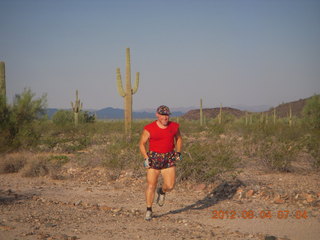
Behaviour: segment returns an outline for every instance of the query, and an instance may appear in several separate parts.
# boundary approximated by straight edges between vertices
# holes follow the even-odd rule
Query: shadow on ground
[[[172,214],[178,214],[186,211],[193,210],[200,210],[205,209],[211,207],[221,201],[233,198],[238,188],[239,187],[244,185],[244,183],[237,179],[238,180],[232,181],[226,181],[217,186],[217,187],[204,198],[194,203],[195,204],[188,205],[182,208],[170,211],[166,213],[156,216],[154,217],[157,218],[165,216]]]
[[[1,190],[0,191],[0,205],[8,205],[12,204],[17,201],[21,200],[25,200],[30,199],[36,194],[31,193],[25,194],[18,194],[10,190],[5,191]]]

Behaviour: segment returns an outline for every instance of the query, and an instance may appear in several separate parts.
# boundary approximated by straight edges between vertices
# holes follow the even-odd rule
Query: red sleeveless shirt
[[[149,142],[149,151],[152,151],[160,153],[165,153],[173,151],[175,146],[174,142],[175,136],[177,133],[179,128],[179,124],[178,123],[169,121],[168,126],[164,129],[160,128],[157,124],[156,121],[153,122],[145,126],[144,129],[148,131],[150,135]]]

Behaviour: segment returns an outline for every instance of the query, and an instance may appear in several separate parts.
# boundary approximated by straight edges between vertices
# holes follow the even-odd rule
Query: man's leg
[[[162,168],[161,172],[163,179],[162,191],[165,192],[169,192],[173,189],[175,185],[176,171],[176,167],[174,166],[169,168],[163,169]]]
[[[147,207],[152,207],[153,202],[154,200],[155,190],[157,185],[158,179],[160,172],[160,170],[154,169],[147,169],[147,185],[145,194],[146,196],[146,201]]]
[[[165,193],[170,191],[174,188],[175,182],[175,178],[176,168],[174,165],[173,167],[162,169],[161,172],[163,179],[163,183],[162,187],[158,188],[157,191],[158,196],[157,197],[157,203],[159,206],[163,206],[165,201]]]

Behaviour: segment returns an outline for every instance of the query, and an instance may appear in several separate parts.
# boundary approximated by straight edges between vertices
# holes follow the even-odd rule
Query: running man
[[[162,105],[157,108],[156,114],[157,120],[145,126],[140,139],[139,148],[145,160],[144,165],[147,170],[147,182],[146,193],[145,191],[147,208],[145,220],[152,220],[152,206],[160,172],[163,178],[163,185],[157,189],[157,203],[159,206],[163,206],[165,198],[165,194],[173,189],[175,184],[176,168],[176,160],[180,160],[181,158],[182,138],[179,129],[179,124],[168,120],[171,113],[167,106]],[[148,152],[146,146],[149,140],[149,149]]]

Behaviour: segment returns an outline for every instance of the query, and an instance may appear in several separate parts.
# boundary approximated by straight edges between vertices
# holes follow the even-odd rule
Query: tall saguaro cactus
[[[292,127],[292,108],[290,103],[289,108],[289,126]]]
[[[200,99],[200,126],[203,126],[203,112],[202,103],[202,99]]]
[[[218,118],[219,116],[218,121],[219,119],[219,124],[223,123],[222,122],[222,104],[220,104],[220,109],[219,114]]]
[[[124,98],[124,115],[125,129],[125,133],[127,137],[131,138],[131,133],[132,111],[132,95],[136,93],[138,89],[139,83],[139,72],[136,73],[136,77],[133,90],[131,87],[131,73],[130,52],[130,48],[126,48],[126,80],[125,89],[123,88],[120,70],[120,68],[116,68],[117,76],[117,86],[119,94]]]
[[[78,126],[79,120],[79,113],[82,109],[82,103],[81,103],[79,98],[78,97],[78,90],[76,90],[76,98],[75,103],[71,102],[72,109],[74,113],[74,118],[75,126]]]
[[[5,72],[5,63],[1,61],[0,64],[0,96],[6,103],[6,89]]]

